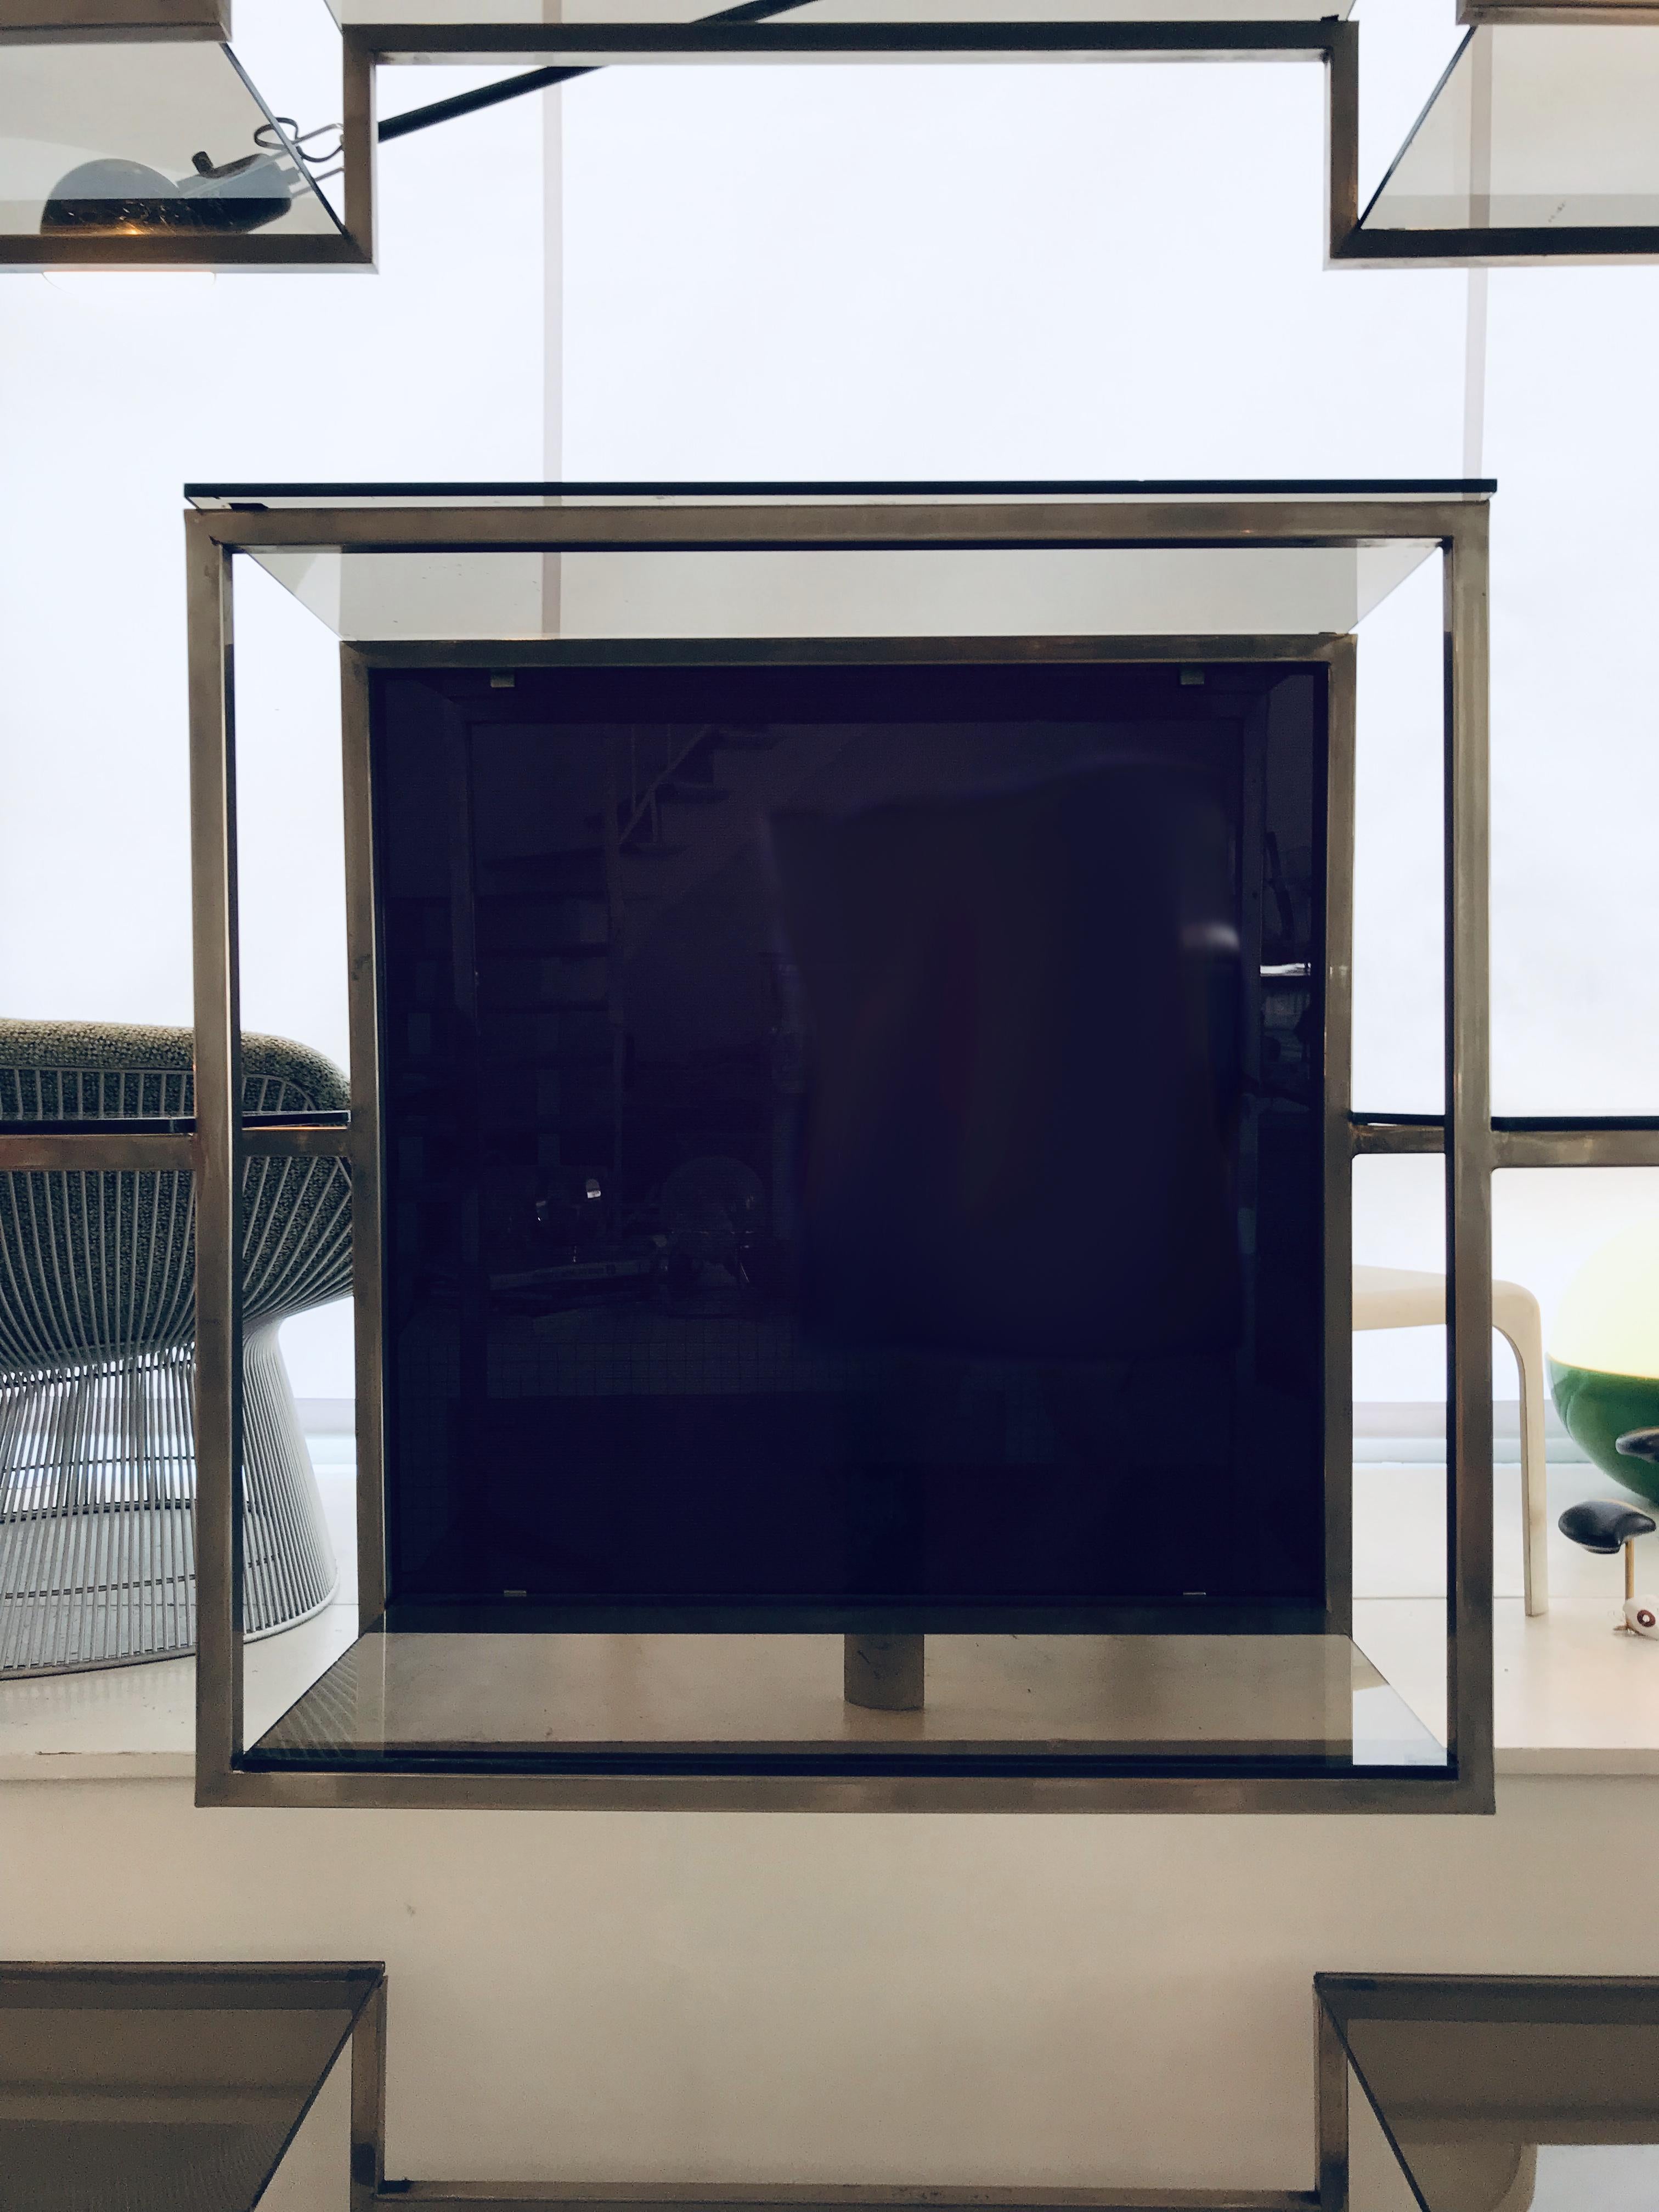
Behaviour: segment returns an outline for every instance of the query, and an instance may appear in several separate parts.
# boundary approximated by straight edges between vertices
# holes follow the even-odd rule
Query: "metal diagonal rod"
[[[596,65],[544,66],[489,85],[396,115],[379,124],[378,138],[383,143],[476,112],[591,74]],[[706,23],[743,23],[769,19],[810,3],[810,0],[745,0],[745,4],[731,7],[696,20]]]
[[[390,118],[378,125],[378,139],[383,143],[592,72],[588,66],[541,68]]]

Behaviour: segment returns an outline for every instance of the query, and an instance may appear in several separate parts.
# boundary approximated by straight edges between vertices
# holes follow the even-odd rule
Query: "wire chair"
[[[104,1667],[185,1653],[194,1648],[194,1177],[187,1172],[56,1171],[0,1173],[0,1677]],[[245,1631],[266,1635],[315,1613],[332,1596],[338,1572],[276,1334],[284,1317],[344,1296],[350,1288],[349,1173],[338,1159],[251,1159],[243,1180]],[[186,1116],[194,1111],[189,1030],[0,1021],[0,1122]],[[244,1037],[244,1111],[295,1114],[344,1108],[344,1079],[322,1055],[278,1038]]]

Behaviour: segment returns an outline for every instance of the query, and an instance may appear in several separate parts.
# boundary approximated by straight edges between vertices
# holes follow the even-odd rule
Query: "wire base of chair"
[[[193,1347],[185,1345],[0,1380],[0,1677],[75,1671],[188,1654],[195,1644]],[[245,1632],[252,1638],[291,1626],[320,1608],[333,1594],[338,1576],[318,1489],[272,1324],[249,1334],[244,1344],[245,1500]]]

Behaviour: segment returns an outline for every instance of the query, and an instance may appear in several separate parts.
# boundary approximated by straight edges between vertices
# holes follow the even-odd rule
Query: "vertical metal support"
[[[1461,1775],[1487,1808],[1493,1802],[1492,1327],[1488,664],[1488,516],[1485,504],[1472,504],[1444,547],[1445,787],[1444,790],[1446,1097],[1445,1190],[1448,1277],[1448,1747]]]
[[[1328,210],[1327,262],[1334,260],[1358,223],[1358,26],[1345,20],[1323,25],[1330,38],[1326,60],[1328,90],[1326,121],[1326,155]]]
[[[846,1703],[869,1709],[908,1711],[925,1709],[926,1638],[922,1633],[847,1633],[843,1639],[843,1696]]]
[[[242,1751],[243,1544],[241,1498],[242,1368],[240,1211],[242,1153],[234,768],[231,555],[213,538],[211,516],[196,514],[186,520],[195,1057],[196,1407],[197,1781],[198,1802],[213,1802],[216,1784],[228,1777]]]
[[[1267,756],[1271,692],[1257,697],[1245,712],[1240,730],[1239,823],[1237,845],[1240,987],[1236,1191],[1240,1292],[1238,1340],[1232,1362],[1229,1449],[1235,1455],[1241,1450],[1245,1415],[1257,1382],[1260,1352],[1257,1332],[1262,1098],[1262,970],[1268,873],[1267,844]],[[1261,1513],[1251,1510],[1247,1485],[1230,1485],[1226,1523],[1212,1531],[1214,1540],[1237,1559],[1259,1561],[1267,1527]],[[1203,1583],[1208,1577],[1195,1566],[1188,1580]]]
[[[1327,692],[1327,767],[1325,880],[1323,1127],[1324,1297],[1323,1389],[1325,1413],[1326,1592],[1328,1633],[1352,1634],[1352,969],[1356,804],[1357,649],[1353,638],[1346,636],[1331,648]]]
[[[477,872],[474,828],[474,725],[446,698],[442,702],[448,811],[449,945],[451,968],[449,1029],[453,1093],[460,1102],[454,1140],[460,1162],[455,1209],[459,1241],[459,1319],[458,1433],[463,1480],[488,1464],[481,1422],[489,1388],[489,1295],[483,1214],[484,1091],[481,1062],[477,935]]]
[[[626,1037],[623,981],[628,937],[620,841],[621,807],[617,732],[611,732],[605,743],[601,803],[603,810],[602,836],[607,911],[606,990],[611,1069],[613,1190],[609,1195],[613,1206],[620,1201],[623,1156]],[[635,803],[634,778],[630,773],[630,810]]]
[[[374,53],[354,42],[349,31],[343,37],[342,138],[345,229],[369,265],[374,264],[378,151],[376,74]]]
[[[1468,221],[1471,229],[1485,231],[1492,227],[1493,33],[1489,26],[1479,26],[1471,35],[1468,63],[1470,72],[1470,130],[1468,150]]]
[[[377,1987],[364,2005],[353,2027],[350,2041],[350,2212],[372,2212],[384,2179],[387,1986],[383,1972]]]
[[[543,454],[541,475],[548,483],[558,483],[563,477],[563,382],[564,377],[562,98],[556,91],[538,98],[542,134],[543,294]],[[557,638],[562,632],[562,554],[544,550],[541,556],[541,628],[544,637]]]
[[[1238,840],[1240,952],[1242,1009],[1239,1058],[1241,1078],[1238,1112],[1237,1200],[1240,1222],[1241,1313],[1232,1398],[1232,1449],[1238,1450],[1243,1408],[1255,1380],[1259,1348],[1256,1339],[1261,1098],[1262,976],[1266,875],[1267,762],[1269,709],[1266,694],[1253,703],[1243,720],[1240,826]],[[1232,1485],[1231,1525],[1225,1539],[1236,1557],[1255,1557],[1262,1536],[1262,1516],[1249,1511],[1245,1485]]]
[[[343,819],[349,1039],[351,1218],[355,1343],[359,1630],[364,1632],[382,1616],[387,1599],[383,1475],[385,1440],[381,1194],[382,1170],[376,905],[374,866],[371,708],[368,663],[351,647],[341,647]]]
[[[1316,1984],[1314,2000],[1316,2040],[1316,2196],[1319,2212],[1347,2212],[1349,2195],[1349,2070],[1346,2053],[1333,2018]]]

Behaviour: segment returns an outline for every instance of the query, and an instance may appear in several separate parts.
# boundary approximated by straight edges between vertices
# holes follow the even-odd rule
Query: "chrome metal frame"
[[[831,2185],[501,2183],[400,2179],[378,2203],[388,2207],[413,2204],[428,2212],[1325,2212],[1313,2191],[1257,2189],[1187,2189],[1152,2185],[1136,2186],[1011,2189],[913,2185],[839,2186]]]
[[[1298,21],[1103,22],[819,22],[705,21],[680,24],[347,24],[342,33],[348,53],[374,67],[446,60],[557,65],[579,70],[626,64],[726,63],[899,63],[919,60],[990,62],[1030,59],[1083,64],[1118,60],[1320,61],[1328,69],[1326,197],[1330,260],[1374,258],[1366,246],[1352,244],[1358,219],[1358,26],[1336,17]]]
[[[1320,1977],[1316,1977],[1314,1991],[1316,2185],[1314,2193],[1318,2212],[1347,2212],[1349,2192],[1349,2082],[1346,2051],[1334,2022],[1320,1994]]]
[[[185,269],[229,273],[252,269],[313,272],[328,270],[374,271],[375,264],[375,81],[373,65],[348,43],[343,46],[342,106],[344,208],[340,231],[302,237],[255,232],[239,235],[173,233],[124,237],[59,232],[48,236],[0,234],[0,274],[8,269]],[[88,12],[81,0],[0,0],[0,52],[9,44],[54,45],[115,42],[139,46],[161,41],[222,41],[228,37],[228,0],[131,0],[119,22],[90,30],[79,19]],[[226,67],[237,66],[226,46]]]
[[[924,58],[989,62],[1031,58],[1079,63],[1118,60],[1316,60],[1327,72],[1327,265],[1458,266],[1570,261],[1624,261],[1659,257],[1659,230],[1629,227],[1565,230],[1513,227],[1436,230],[1383,228],[1368,224],[1358,198],[1358,25],[1340,19],[1257,22],[969,23],[805,23],[707,20],[684,24],[537,25],[469,22],[349,25],[342,31],[348,52],[375,66],[445,59],[549,64],[580,70],[623,64],[708,62],[896,62]],[[1464,21],[1659,22],[1659,0],[1463,0]]]
[[[1327,66],[1327,266],[1499,265],[1547,262],[1615,262],[1659,258],[1659,228],[1389,229],[1369,224],[1358,202],[1358,26],[1334,18],[1305,21],[1098,23],[812,23],[711,21],[679,25],[356,24],[343,28],[343,234],[298,240],[256,234],[205,241],[186,236],[0,238],[0,266],[374,269],[375,258],[376,68],[436,60],[552,63],[575,70],[641,63],[988,61],[1037,58],[1055,61],[1311,59]],[[132,23],[88,30],[77,0],[0,0],[0,42],[214,37],[214,0],[130,0]],[[1459,20],[1468,23],[1659,24],[1659,0],[1462,0]]]
[[[1492,1808],[1490,1186],[1494,1144],[1488,1099],[1486,489],[1390,498],[1364,490],[1323,498],[1219,486],[1071,499],[976,496],[979,489],[905,487],[906,497],[603,504],[571,495],[518,506],[209,507],[186,516],[198,1115],[198,1625],[197,1794],[198,1803],[878,1810],[1488,1811]],[[880,548],[1349,546],[1393,539],[1437,541],[1443,560],[1449,1332],[1449,1772],[1304,1777],[1200,1775],[807,1777],[276,1771],[246,1764],[241,1705],[240,1393],[240,1289],[231,1199],[252,1138],[232,1108],[240,1093],[230,567],[234,553],[280,546],[392,551]],[[381,1497],[377,985],[369,832],[368,679],[372,666],[515,665],[651,651],[650,647],[476,641],[343,647],[352,1111],[349,1131],[259,1131],[260,1150],[342,1149],[352,1165],[356,1249],[361,1604],[372,1620],[386,1600]],[[1353,650],[1349,637],[1035,640],[1030,649],[1106,659],[1310,659],[1328,664],[1331,727],[1326,1179],[1334,1258],[1345,1258],[1350,1164],[1355,1153],[1438,1149],[1443,1131],[1403,1121],[1354,1121],[1346,1090],[1351,981]],[[1559,1142],[1565,1161],[1629,1156],[1631,1126],[1605,1131],[1529,1127],[1527,1141],[1541,1161]],[[1346,1375],[1351,1349],[1346,1270],[1331,1265],[1326,1346],[1333,1378]],[[868,651],[866,645],[738,641],[696,650],[741,659]],[[1330,1524],[1330,1553],[1346,1567],[1346,1518],[1340,1497]],[[1328,1444],[1346,1462],[1346,1401],[1329,1418]],[[951,641],[951,650],[1005,653],[1005,641]],[[1333,1608],[1346,1608],[1345,1573],[1333,1573]],[[134,1139],[52,1139],[52,1144],[127,1145]],[[938,650],[921,641],[896,641],[899,654]],[[1644,1136],[1659,1161],[1659,1127]]]
[[[1545,24],[1563,26],[1659,24],[1659,0],[1459,0],[1457,20],[1462,24],[1490,23],[1502,25]]]
[[[0,0],[0,39],[33,39],[86,41],[108,40],[226,40],[231,35],[231,0]]]

